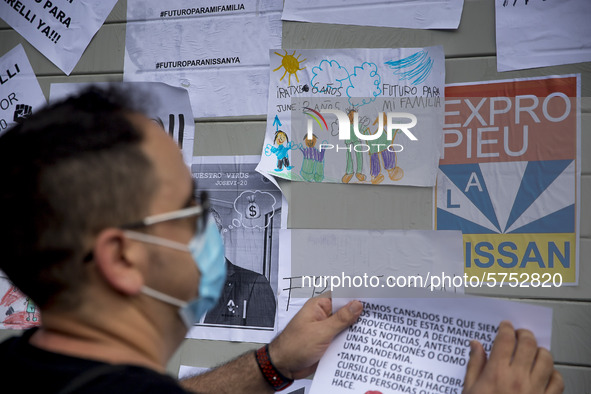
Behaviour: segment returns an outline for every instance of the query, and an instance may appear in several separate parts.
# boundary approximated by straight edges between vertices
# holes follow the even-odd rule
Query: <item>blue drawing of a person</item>
[[[286,133],[281,130],[277,130],[274,137],[274,144],[278,146],[271,147],[271,152],[276,155],[277,159],[277,168],[274,170],[278,172],[283,171],[283,167],[288,170],[292,169],[294,167],[290,165],[289,158],[288,154],[292,147],[292,143],[290,142],[288,137]]]

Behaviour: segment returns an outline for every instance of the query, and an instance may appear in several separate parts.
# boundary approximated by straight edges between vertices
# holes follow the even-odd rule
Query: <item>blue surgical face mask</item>
[[[146,286],[141,289],[143,293],[159,300],[179,307],[179,315],[188,329],[200,320],[202,316],[216,304],[221,294],[226,279],[226,267],[223,240],[214,221],[210,216],[204,231],[198,231],[187,245],[152,235],[128,230],[124,231],[127,237],[143,242],[162,246],[191,253],[197,267],[201,274],[198,298],[188,301],[184,301]]]

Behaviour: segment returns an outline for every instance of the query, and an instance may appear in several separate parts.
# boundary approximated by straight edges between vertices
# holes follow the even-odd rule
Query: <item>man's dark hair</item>
[[[131,123],[131,115],[138,112],[131,103],[129,96],[111,87],[105,90],[91,87],[76,97],[72,97],[41,110],[0,136],[0,263],[0,267],[15,285],[41,307],[72,308],[77,307],[79,290],[83,288],[87,280],[85,256],[89,256],[96,236],[103,229],[138,220],[147,214],[156,181],[151,162],[139,147],[145,135]]]

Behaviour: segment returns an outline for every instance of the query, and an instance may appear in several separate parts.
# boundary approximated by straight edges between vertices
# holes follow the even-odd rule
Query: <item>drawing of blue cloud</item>
[[[432,58],[428,56],[428,51],[423,50],[407,57],[396,61],[391,60],[385,63],[387,65],[393,70],[394,75],[398,75],[401,80],[408,80],[413,85],[417,85],[424,81],[430,74],[434,62]]]
[[[350,78],[351,85],[347,88],[346,93],[349,98],[349,102],[352,106],[357,107],[373,102],[382,92],[380,86],[381,82],[381,78],[377,71],[377,66],[375,63],[365,62],[359,67],[359,66],[354,67],[354,71]]]
[[[311,82],[312,86],[322,87],[330,85],[335,88],[343,87],[343,81],[345,81],[345,86],[350,86],[349,77],[349,73],[346,68],[342,67],[336,60],[322,60],[319,65],[312,68],[313,75]]]

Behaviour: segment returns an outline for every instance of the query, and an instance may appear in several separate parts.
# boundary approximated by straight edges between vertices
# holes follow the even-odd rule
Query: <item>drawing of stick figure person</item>
[[[324,178],[324,151],[320,151],[316,146],[317,140],[317,136],[313,133],[313,139],[308,139],[306,134],[304,137],[304,141],[305,147],[300,144],[298,149],[303,153],[304,157],[300,174],[305,181],[312,182],[312,181],[321,182]]]
[[[282,170],[285,165],[285,169],[290,170],[294,166],[290,166],[289,157],[288,155],[289,151],[292,147],[292,145],[288,138],[287,134],[281,130],[277,130],[275,134],[274,139],[274,144],[278,146],[271,147],[271,152],[276,155],[277,159],[277,168],[274,170],[278,172]]]
[[[388,140],[385,130],[378,139],[372,141],[369,152],[370,158],[370,172],[372,184],[378,184],[382,182],[385,176],[380,172],[382,171],[380,157],[381,156],[384,167],[387,170],[389,178],[394,181],[401,180],[404,174],[402,169],[397,166],[397,156],[392,145],[397,132],[394,132],[391,141]],[[384,122],[382,126],[386,124],[387,120],[384,112],[383,117]],[[373,125],[379,124],[379,116],[373,123]]]
[[[35,323],[37,321],[37,317],[35,315],[36,310],[36,306],[33,302],[28,296],[25,301],[26,307],[27,316],[26,320],[29,321],[32,319]]]
[[[365,180],[365,175],[362,173],[363,169],[363,157],[362,152],[355,150],[355,147],[361,143],[359,138],[354,131],[354,117],[357,112],[354,108],[347,112],[350,122],[350,138],[344,141],[347,147],[346,152],[346,169],[345,174],[342,178],[342,183],[349,183],[355,173],[356,178],[361,182]],[[356,170],[353,169],[353,164],[352,151],[355,151],[356,160]]]

